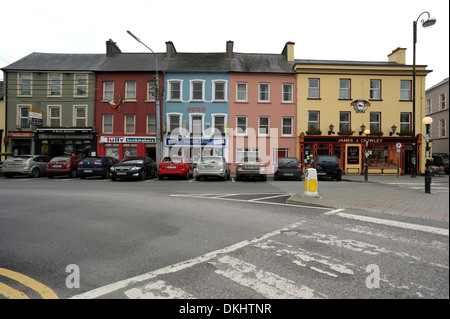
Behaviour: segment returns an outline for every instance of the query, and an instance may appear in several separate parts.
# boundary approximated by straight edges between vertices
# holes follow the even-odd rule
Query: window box
[[[351,130],[345,129],[341,130],[338,133],[338,135],[353,135],[354,132],[356,132]]]

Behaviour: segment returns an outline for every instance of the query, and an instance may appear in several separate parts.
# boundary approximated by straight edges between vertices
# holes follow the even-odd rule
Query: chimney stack
[[[112,41],[112,39],[109,39],[106,43],[106,56],[108,57],[112,57],[121,52],[120,48],[117,46],[116,42]]]
[[[233,57],[233,50],[234,42],[230,40],[228,42],[227,40],[226,47],[226,58],[228,59],[232,59]]]
[[[406,48],[401,48],[399,47],[394,50],[388,55],[388,61],[390,62],[394,62],[400,64],[405,64],[406,62]]]
[[[295,43],[293,42],[287,42],[282,52],[282,54],[288,62],[293,62],[294,60],[294,47]]]
[[[173,42],[169,41],[167,42],[166,43],[166,58],[173,58],[175,56],[176,52],[176,50],[174,46]]]

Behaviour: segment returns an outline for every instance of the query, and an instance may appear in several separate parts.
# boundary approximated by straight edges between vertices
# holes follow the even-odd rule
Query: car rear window
[[[207,158],[203,158],[202,157],[201,162],[207,163],[216,162],[221,162],[221,158],[219,157],[208,157]]]
[[[82,161],[101,161],[101,157],[87,157]]]
[[[9,158],[4,161],[25,161],[33,157],[29,156],[14,156],[16,157]]]
[[[165,158],[164,158],[162,162],[165,163],[183,163],[183,158],[179,157],[167,157]]]
[[[56,157],[51,160],[53,162],[69,162],[69,157]]]
[[[298,164],[299,162],[297,158],[280,158],[279,160],[279,164],[284,164],[293,163]]]

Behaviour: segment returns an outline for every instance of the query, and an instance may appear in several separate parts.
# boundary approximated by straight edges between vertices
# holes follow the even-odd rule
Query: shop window
[[[137,144],[124,144],[123,149],[124,153],[124,157],[133,157],[138,156]]]
[[[119,159],[119,144],[105,144],[105,156],[109,156],[115,158],[115,159]]]
[[[397,167],[397,154],[395,146],[387,145],[374,145],[369,147],[369,152],[368,163],[370,167]]]

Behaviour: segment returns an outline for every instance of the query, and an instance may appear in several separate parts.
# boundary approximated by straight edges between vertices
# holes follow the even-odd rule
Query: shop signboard
[[[30,125],[42,126],[42,114],[43,112],[41,111],[30,109],[28,115],[28,120]]]

